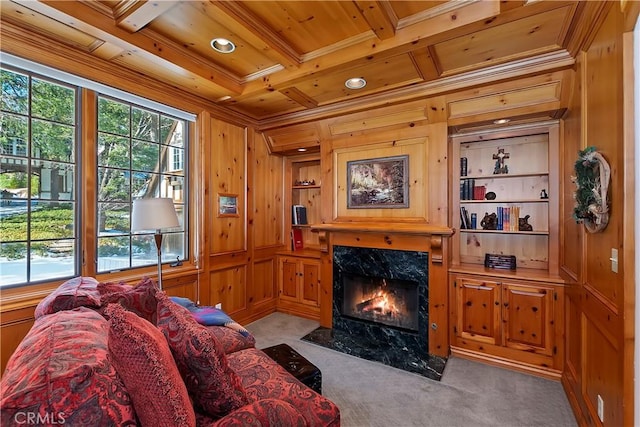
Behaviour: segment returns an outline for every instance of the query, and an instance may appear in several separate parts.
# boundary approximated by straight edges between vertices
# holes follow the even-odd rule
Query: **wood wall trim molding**
[[[334,104],[320,107],[316,109],[291,113],[284,116],[260,120],[259,129],[263,130],[341,115],[359,112],[369,109],[382,107],[436,96],[448,93],[461,91],[479,86],[494,87],[499,83],[525,77],[565,70],[575,65],[575,59],[565,52],[552,52],[515,63],[499,65],[482,70],[469,71],[458,75],[446,77],[434,82],[418,83],[412,86],[362,98],[343,101],[338,105]]]

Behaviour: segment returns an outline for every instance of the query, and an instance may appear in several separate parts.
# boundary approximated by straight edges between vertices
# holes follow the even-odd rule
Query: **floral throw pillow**
[[[156,293],[158,289],[155,282],[152,279],[145,277],[136,286],[132,286],[125,283],[116,283],[104,282],[97,285],[98,292],[100,293],[101,303],[103,308],[112,303],[118,303],[126,309],[155,324],[155,320],[157,304]]]
[[[195,321],[188,310],[172,301],[164,293],[158,292],[157,326],[167,339],[177,365],[196,407],[213,417],[218,418],[248,403],[247,398],[239,377],[228,365],[226,356],[222,347],[207,329]]]

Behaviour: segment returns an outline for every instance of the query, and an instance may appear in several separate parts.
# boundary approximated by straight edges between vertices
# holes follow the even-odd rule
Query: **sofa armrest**
[[[237,409],[229,414],[213,423],[212,426],[219,427],[230,427],[234,426],[241,427],[254,426],[258,427],[277,426],[296,426],[300,427],[307,426],[305,419],[299,411],[294,406],[287,402],[277,399],[269,398],[267,399],[262,399]]]
[[[255,338],[250,334],[246,336],[233,329],[223,326],[207,326],[207,328],[214,336],[222,346],[225,354],[227,354],[246,349],[255,347]]]

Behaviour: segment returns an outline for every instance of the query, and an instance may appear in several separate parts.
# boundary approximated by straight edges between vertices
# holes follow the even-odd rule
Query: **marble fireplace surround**
[[[448,355],[447,294],[447,239],[453,232],[450,228],[411,223],[334,223],[314,226],[314,230],[319,231],[322,248],[321,318],[319,330],[304,339],[351,354],[438,379]],[[389,266],[399,264],[406,266],[390,273],[392,277],[409,279],[419,282],[419,296],[421,307],[419,315],[421,324],[417,332],[410,332],[342,317],[336,304],[341,304],[342,294],[340,273],[344,268],[351,269],[351,273],[368,273],[372,275],[385,275],[378,265]],[[371,338],[372,345],[360,345]],[[353,262],[354,257],[359,261]]]

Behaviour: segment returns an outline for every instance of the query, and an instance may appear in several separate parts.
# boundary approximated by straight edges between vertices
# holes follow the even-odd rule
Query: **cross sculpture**
[[[503,148],[498,148],[498,153],[493,155],[493,157],[496,161],[494,170],[492,174],[509,174],[508,166],[504,163],[505,159],[510,158],[510,153],[505,153]]]

